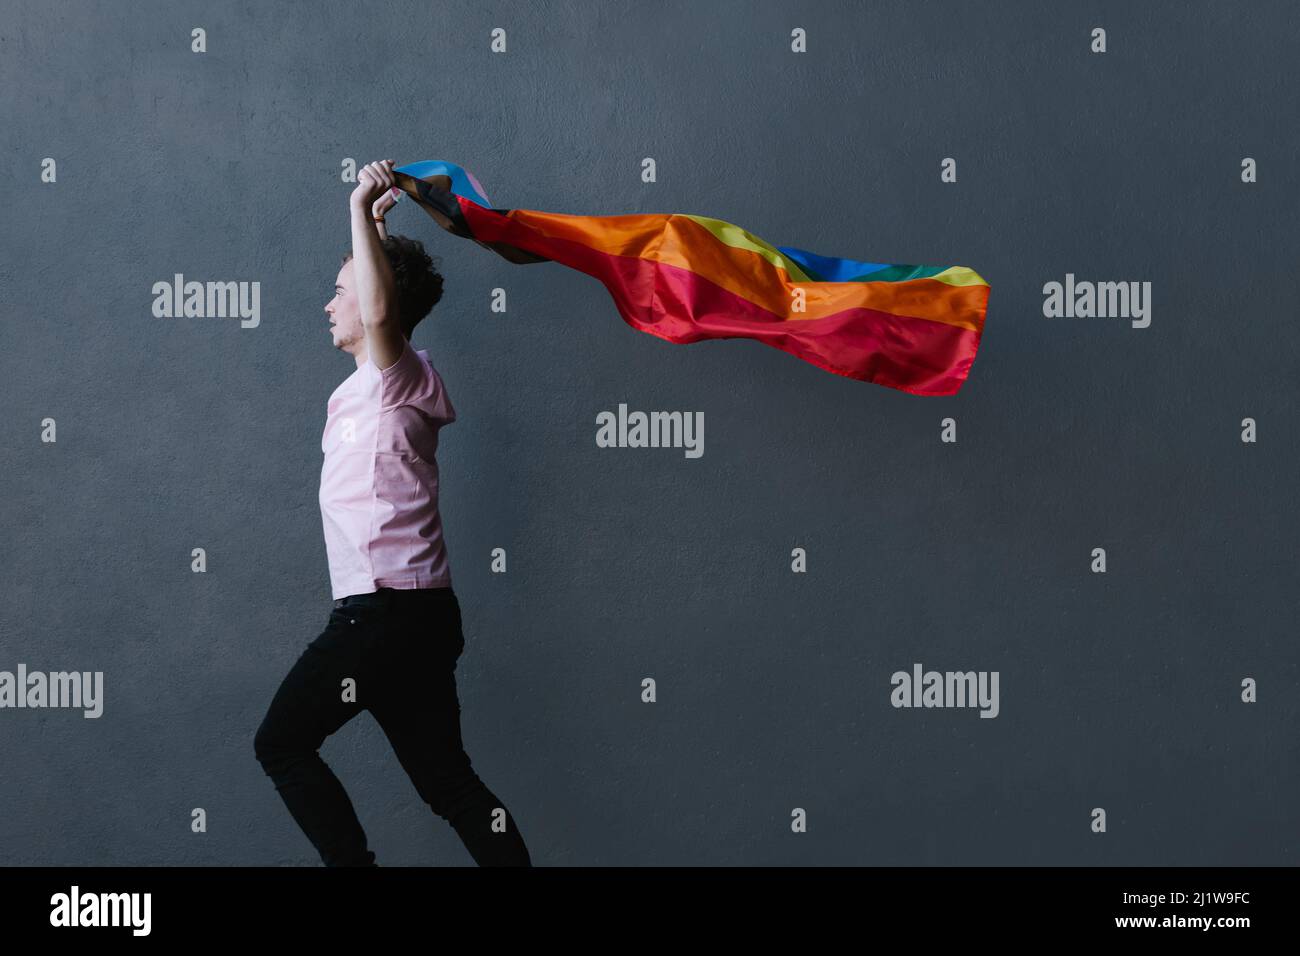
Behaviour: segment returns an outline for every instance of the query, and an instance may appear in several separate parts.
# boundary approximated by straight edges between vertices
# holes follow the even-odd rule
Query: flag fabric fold
[[[553,261],[594,277],[605,286],[623,320],[632,327],[675,343],[747,337],[784,351],[832,373],[918,395],[954,395],[964,385],[979,348],[990,289],[986,281],[969,267],[875,263],[824,256],[793,247],[776,247],[732,223],[692,214],[574,215],[515,208],[493,208],[473,174],[450,162],[424,161],[395,169],[395,182],[450,234],[471,239],[515,264]]]

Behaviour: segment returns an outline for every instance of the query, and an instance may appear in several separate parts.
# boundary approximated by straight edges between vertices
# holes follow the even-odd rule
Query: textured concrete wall
[[[576,213],[691,212],[732,221],[771,242],[859,260],[972,266],[993,287],[982,350],[960,396],[932,400],[838,377],[752,341],[672,345],[626,327],[598,282],[555,264],[517,266],[445,234],[407,202],[393,221],[442,256],[447,295],[414,337],[442,372],[460,419],[442,433],[443,517],[468,643],[458,671],[467,748],[479,773],[512,809],[537,864],[1223,864],[1295,862],[1296,576],[1295,132],[1297,11],[1288,3],[1123,4],[944,3],[84,4],[7,0],[0,14],[4,205],[0,274],[3,372],[0,669],[103,671],[104,716],[61,710],[0,709],[0,862],[11,864],[317,864],[253,755],[252,736],[283,673],[325,623],[330,598],[317,497],[326,396],[354,367],[331,347],[323,311],[348,235],[342,161],[449,159],[475,172],[495,205]],[[324,745],[384,864],[471,864],[453,831],[423,805],[367,713]],[[705,453],[595,447],[595,416],[618,407],[705,412]],[[892,707],[890,675],[913,666],[1000,673],[1000,713]],[[153,317],[151,286],[173,277],[260,282],[260,321]],[[1152,321],[1043,317],[1043,285],[1077,279],[1152,282]],[[488,311],[496,286],[509,291],[508,314]],[[508,53],[489,52],[492,28],[507,29]],[[489,572],[494,547],[508,549],[508,573]],[[1258,183],[1241,182],[1242,157],[1259,161]],[[808,573],[791,573],[793,547],[808,549]],[[790,52],[792,28],[808,31],[808,53]],[[958,182],[940,182],[942,158],[958,160]],[[958,442],[940,442],[942,418],[957,420]],[[1089,51],[1095,26],[1107,29],[1107,53]],[[1241,442],[1242,418],[1258,421],[1258,442]],[[658,182],[641,182],[642,158],[657,160]],[[190,832],[193,808],[207,810],[207,833]],[[640,702],[644,677],[657,680],[657,703]],[[808,811],[807,833],[790,832],[794,808]],[[207,53],[191,52],[192,28],[206,29]],[[1107,549],[1107,573],[1089,570],[1095,547]],[[1107,809],[1107,833],[1090,830],[1094,807]],[[1246,677],[1258,680],[1258,703],[1241,702]],[[44,158],[57,160],[57,182],[40,181]]]

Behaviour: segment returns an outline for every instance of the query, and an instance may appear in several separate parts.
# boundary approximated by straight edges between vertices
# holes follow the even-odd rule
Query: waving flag
[[[830,372],[920,395],[955,395],[967,378],[980,344],[990,286],[968,267],[885,264],[822,256],[792,247],[775,247],[732,223],[690,214],[572,215],[524,209],[492,208],[480,184],[469,172],[450,162],[426,161],[395,168],[395,182],[449,233],[474,240],[513,263],[556,262],[597,278],[608,290],[620,315],[632,327],[678,344],[710,339],[750,338],[778,348]]]

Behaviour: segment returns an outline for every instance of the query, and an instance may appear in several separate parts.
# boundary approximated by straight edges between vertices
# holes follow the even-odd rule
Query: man
[[[396,201],[391,159],[366,165],[350,198],[352,250],[338,273],[334,296],[326,306],[335,347],[354,357],[357,369],[328,398],[320,497],[334,606],[323,632],[307,646],[280,686],[255,737],[255,755],[326,866],[376,866],[375,858],[343,786],[317,753],[325,739],[364,708],[376,718],[424,802],[451,824],[478,866],[531,866],[528,852],[509,812],[475,773],[463,748],[454,671],[464,645],[459,604],[453,591],[438,509],[438,470],[435,459],[439,429],[457,417],[443,383],[424,350],[414,350],[409,341],[413,329],[441,298],[442,278],[419,241],[381,233],[384,211]]]

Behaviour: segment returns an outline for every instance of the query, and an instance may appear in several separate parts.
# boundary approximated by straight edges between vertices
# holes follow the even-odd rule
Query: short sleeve
[[[382,407],[390,407],[409,403],[427,392],[430,385],[428,369],[411,346],[409,340],[404,339],[401,352],[396,362],[388,368],[379,370],[381,385]]]
[[[378,371],[381,378],[381,407],[387,409],[405,405],[415,406],[433,419],[445,422],[455,421],[455,413],[440,375],[412,347],[409,340],[405,340],[398,360],[392,366]]]

